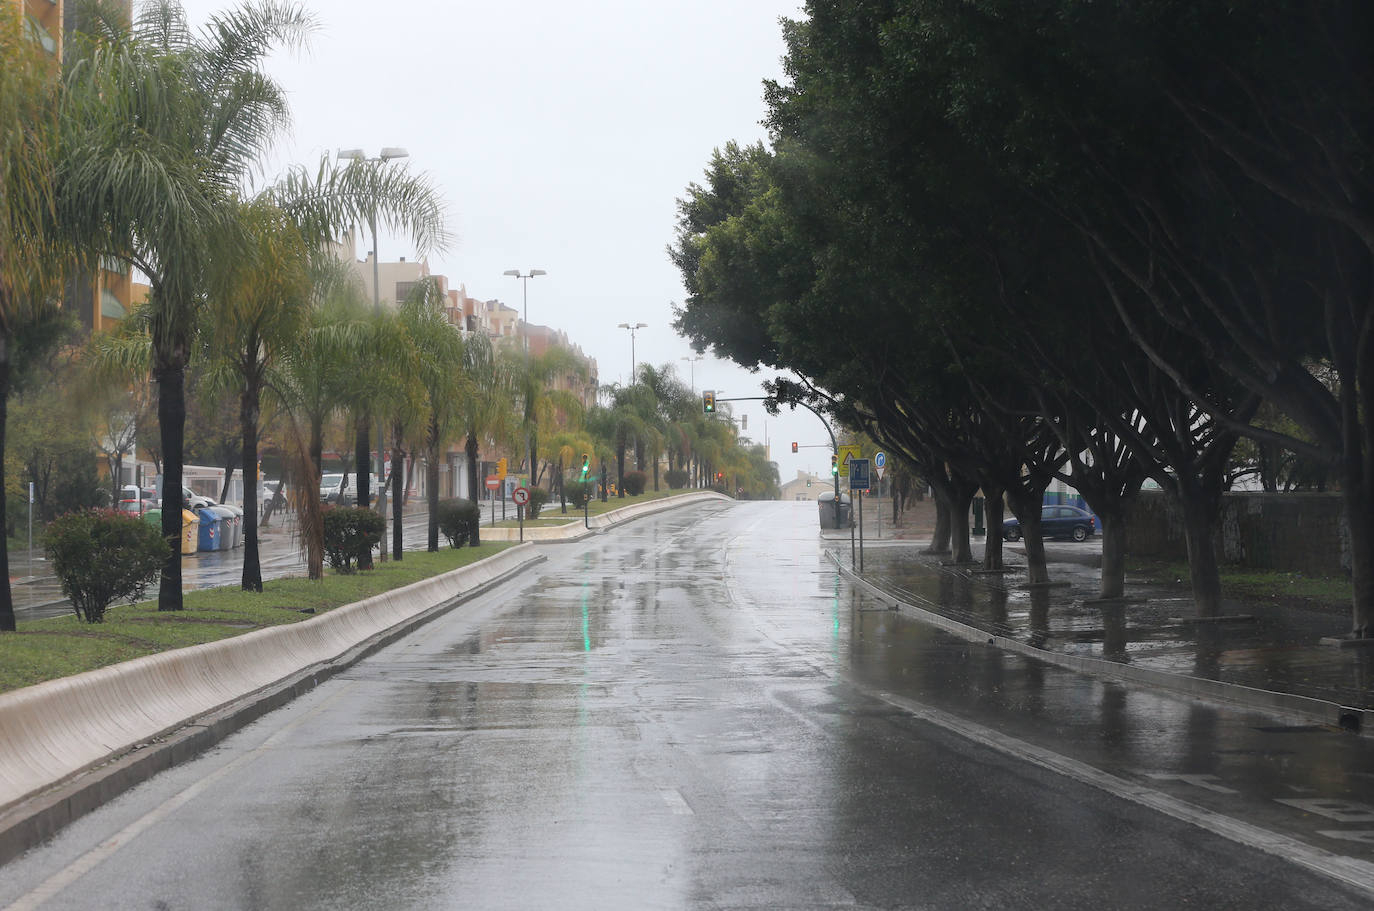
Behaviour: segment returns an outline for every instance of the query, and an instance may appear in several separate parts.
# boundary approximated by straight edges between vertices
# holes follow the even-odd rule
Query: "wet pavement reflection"
[[[1312,844],[1356,867],[1373,861],[1374,785],[1367,741],[1322,729],[1290,730],[1262,716],[1086,677],[946,634],[892,609],[839,576],[814,528],[814,504],[746,503],[700,505],[640,520],[580,542],[544,546],[548,561],[447,614],[226,741],[205,757],[162,774],[4,868],[0,906],[57,877],[61,884],[44,907],[783,908],[951,908],[1366,907],[1373,894],[1297,865],[1142,806],[1141,794],[1162,795],[1199,813]],[[906,582],[949,611],[1052,642],[1065,636],[1055,592],[994,588],[939,570]],[[1116,648],[1126,616],[1100,623]]]

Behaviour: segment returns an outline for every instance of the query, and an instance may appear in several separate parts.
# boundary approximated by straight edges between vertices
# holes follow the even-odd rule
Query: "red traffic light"
[[[798,453],[798,442],[791,442],[791,449],[792,453]]]

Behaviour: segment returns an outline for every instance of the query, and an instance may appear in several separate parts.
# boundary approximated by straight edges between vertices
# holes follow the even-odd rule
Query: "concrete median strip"
[[[590,517],[585,527],[580,513],[569,513],[570,520],[567,524],[558,526],[527,526],[524,530],[525,541],[544,542],[556,542],[576,540],[605,528],[668,509],[714,500],[732,502],[731,498],[712,491],[698,493],[679,495],[637,503]],[[517,541],[521,531],[517,528],[484,526],[481,533],[485,540],[498,541]]]
[[[528,543],[476,563],[294,624],[255,631],[238,637],[160,653],[0,695],[0,863],[52,834],[66,823],[162,769],[186,759],[425,622],[543,557]]]

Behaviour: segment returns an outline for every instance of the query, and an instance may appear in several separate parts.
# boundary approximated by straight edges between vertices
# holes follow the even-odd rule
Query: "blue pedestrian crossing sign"
[[[849,490],[870,490],[870,461],[866,459],[849,459]]]
[[[886,465],[886,455],[884,451],[880,451],[875,454],[873,461],[875,471],[879,479],[883,479]]]

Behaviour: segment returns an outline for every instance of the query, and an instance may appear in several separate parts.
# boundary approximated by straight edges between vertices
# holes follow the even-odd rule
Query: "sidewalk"
[[[862,580],[906,606],[931,612],[1060,663],[1073,658],[1089,670],[1107,661],[1123,670],[1107,672],[1144,682],[1163,674],[1177,679],[1177,690],[1196,689],[1256,708],[1275,708],[1277,693],[1318,701],[1331,707],[1323,715],[1374,736],[1374,648],[1324,645],[1322,638],[1342,635],[1349,627],[1349,612],[1305,608],[1281,601],[1226,600],[1221,619],[1198,622],[1186,577],[1171,585],[1150,584],[1132,577],[1128,568],[1125,603],[1094,603],[1099,588],[1100,537],[1083,544],[1046,542],[1052,588],[1031,590],[1028,586],[1023,545],[1004,544],[1004,560],[1010,572],[986,575],[973,566],[947,566],[948,557],[920,553],[928,545],[934,522],[934,504],[928,499],[905,512],[901,526],[893,527],[888,505],[881,539],[869,514],[865,514]],[[852,569],[848,531],[823,534],[843,570]],[[1214,681],[1227,689],[1191,686],[1191,681]],[[974,538],[974,558],[981,560],[984,538]]]

